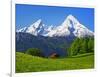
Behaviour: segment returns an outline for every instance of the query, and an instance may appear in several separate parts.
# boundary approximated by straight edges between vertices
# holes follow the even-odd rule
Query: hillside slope
[[[23,53],[17,52],[16,53],[16,71],[17,73],[28,72],[34,72],[47,71],[51,71],[62,70],[66,70],[81,69],[87,69],[94,68],[94,55],[93,53],[89,54],[84,54],[84,57],[82,54],[82,56],[80,55],[75,57],[67,58],[52,59],[42,58],[34,56],[31,56]]]

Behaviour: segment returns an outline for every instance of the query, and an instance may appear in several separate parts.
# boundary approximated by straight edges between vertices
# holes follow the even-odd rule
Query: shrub
[[[41,50],[37,48],[30,48],[26,51],[26,55],[27,54],[34,56],[43,56],[40,54],[42,54]]]

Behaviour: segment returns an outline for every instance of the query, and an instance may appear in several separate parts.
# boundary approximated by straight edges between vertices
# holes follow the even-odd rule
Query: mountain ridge
[[[81,38],[80,37],[93,36],[94,34],[94,33],[83,25],[79,23],[79,22],[74,16],[70,14],[71,15],[68,15],[64,21],[63,21],[61,25],[57,26],[56,27],[52,25],[50,26],[48,26],[44,24],[43,23],[41,19],[38,20],[34,23],[28,27],[25,27],[21,29],[17,30],[17,32],[20,32],[29,33],[36,36],[40,35],[43,36],[47,37],[51,37],[60,36],[58,37],[65,36],[71,36],[69,35],[73,36],[72,35],[76,37],[77,37]]]

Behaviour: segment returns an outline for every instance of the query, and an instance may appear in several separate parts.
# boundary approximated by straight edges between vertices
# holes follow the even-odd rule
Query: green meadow
[[[84,69],[89,69],[94,68],[94,54],[93,52],[91,53],[80,54],[75,56],[68,57],[62,58],[56,58],[54,59],[50,58],[46,58],[34,56],[26,54],[20,52],[16,52],[16,73],[32,72],[36,72],[49,71],[64,70],[69,70]]]

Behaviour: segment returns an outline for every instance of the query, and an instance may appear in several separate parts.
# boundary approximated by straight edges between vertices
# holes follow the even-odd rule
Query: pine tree
[[[92,37],[88,37],[84,38],[76,38],[73,42],[68,50],[69,55],[68,53],[68,55],[73,56],[74,55],[86,53],[90,52],[94,52],[94,38]]]

